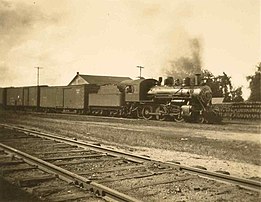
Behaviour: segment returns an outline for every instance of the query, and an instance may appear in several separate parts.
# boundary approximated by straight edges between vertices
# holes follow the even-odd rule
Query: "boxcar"
[[[6,106],[11,107],[18,106],[16,107],[23,108],[34,108],[36,109],[39,105],[39,95],[40,91],[38,89],[40,88],[36,86],[32,86],[30,87],[16,87],[6,88]]]
[[[41,87],[40,92],[40,107],[43,108],[47,109],[66,110],[82,111],[88,108],[88,97],[90,92],[97,92],[98,88],[96,85],[85,84],[85,85],[60,86],[45,87]]]
[[[50,87],[40,87],[40,107],[43,108],[50,109],[48,108],[57,109],[62,109],[63,107],[63,86],[54,86]]]

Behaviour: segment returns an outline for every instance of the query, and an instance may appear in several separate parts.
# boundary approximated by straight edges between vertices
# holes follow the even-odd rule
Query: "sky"
[[[171,68],[171,61],[191,54],[189,40],[196,39],[200,42],[200,55],[202,68],[207,69],[216,75],[220,75],[225,72],[232,77],[232,81],[235,87],[244,86],[244,98],[249,94],[248,83],[245,78],[248,75],[254,74],[256,64],[261,61],[261,42],[260,15],[261,5],[260,0],[129,0],[0,0],[0,86],[27,86],[36,85],[37,77],[37,67],[43,67],[40,71],[40,84],[55,85],[67,85],[78,71],[82,74],[122,76],[128,76],[132,78],[139,76],[138,64],[145,67],[142,71],[142,76],[157,78],[165,75],[165,70]]]

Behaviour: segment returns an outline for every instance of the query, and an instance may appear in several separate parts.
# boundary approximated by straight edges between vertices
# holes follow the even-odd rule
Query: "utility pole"
[[[40,85],[39,87],[40,83],[40,69],[43,69],[43,67],[33,67],[37,69],[37,111],[39,111],[40,103]]]
[[[141,70],[145,67],[142,66],[138,66],[136,67],[140,69],[140,74],[139,78],[141,79],[142,78],[141,75]]]
[[[34,67],[37,68],[37,86],[39,86],[40,80],[40,69],[43,69],[43,67]]]

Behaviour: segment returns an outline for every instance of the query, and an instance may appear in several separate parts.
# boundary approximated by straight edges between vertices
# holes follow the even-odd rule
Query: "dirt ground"
[[[223,121],[223,123],[218,125],[165,122],[129,119],[96,117],[92,116],[83,116],[63,114],[43,114],[17,113],[2,111],[0,113],[0,123],[14,124],[57,133],[61,135],[88,141],[95,141],[113,148],[125,150],[141,155],[149,156],[154,159],[168,161],[177,161],[184,165],[195,166],[202,166],[212,171],[226,171],[233,175],[249,178],[261,178],[261,154],[260,121],[247,122],[245,121]]]

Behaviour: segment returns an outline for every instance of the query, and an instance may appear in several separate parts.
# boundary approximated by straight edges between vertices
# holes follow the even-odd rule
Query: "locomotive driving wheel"
[[[166,118],[167,110],[165,106],[160,105],[156,108],[155,113],[159,114],[157,115],[156,116],[156,120],[158,120],[162,121],[166,120]]]
[[[139,107],[138,107],[136,112],[137,112],[136,116],[137,114],[137,118],[142,119],[143,118],[142,109]]]
[[[153,118],[153,115],[149,114],[153,112],[153,110],[152,106],[147,105],[143,107],[142,110],[142,114],[143,118],[149,120]]]

